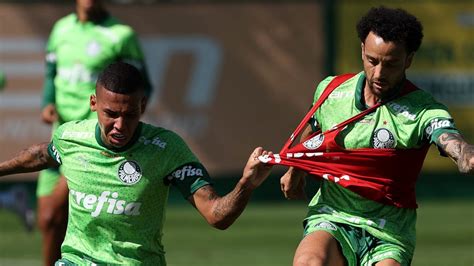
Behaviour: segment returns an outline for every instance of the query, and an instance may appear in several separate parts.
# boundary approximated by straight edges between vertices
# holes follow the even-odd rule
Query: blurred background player
[[[467,143],[456,128],[447,108],[426,92],[415,87],[406,77],[405,72],[410,66],[423,38],[422,26],[417,18],[403,10],[381,7],[372,9],[357,23],[357,30],[361,43],[361,54],[364,71],[357,74],[326,78],[316,88],[313,104],[317,106],[322,103],[313,116],[302,135],[302,143],[282,152],[286,154],[293,152],[303,155],[300,159],[282,155],[280,163],[292,166],[281,179],[281,189],[287,199],[304,198],[304,178],[308,172],[322,178],[320,189],[309,204],[309,212],[304,222],[305,226],[304,235],[295,253],[293,265],[410,265],[415,249],[416,201],[415,184],[430,144],[435,143],[442,154],[451,158],[457,165],[460,172],[473,174],[474,170],[474,146]],[[322,93],[336,87],[336,93]],[[360,114],[353,122],[349,119]]]
[[[90,95],[94,93],[95,83],[99,72],[110,63],[116,61],[123,61],[138,67],[145,79],[146,96],[150,96],[151,88],[144,61],[143,54],[136,36],[132,28],[121,23],[109,14],[100,0],[76,0],[76,12],[65,17],[56,22],[49,37],[46,49],[46,71],[45,75],[41,119],[46,123],[53,125],[53,132],[60,125],[69,121],[86,119],[96,117],[96,113],[90,112],[89,99]],[[60,258],[60,246],[64,238],[67,220],[67,200],[68,190],[64,178],[60,176],[58,169],[47,169],[40,173],[37,187],[38,207],[38,224],[42,233],[44,265],[51,265]]]

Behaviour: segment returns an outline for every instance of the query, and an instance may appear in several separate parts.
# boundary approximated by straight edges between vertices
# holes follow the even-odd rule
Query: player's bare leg
[[[338,266],[345,266],[345,259],[343,256],[338,243],[334,237],[330,234],[324,231],[316,231],[303,238],[298,247],[296,251],[293,263],[294,266],[317,266],[321,265]]]
[[[38,225],[42,234],[42,245],[43,261],[44,265],[53,265],[57,260],[61,258],[61,253],[60,248],[64,238],[67,226],[68,204],[68,190],[65,178],[61,176],[52,194],[38,198]]]
[[[380,261],[375,264],[375,266],[400,266],[401,264],[395,260],[393,259],[385,259],[381,261]]]

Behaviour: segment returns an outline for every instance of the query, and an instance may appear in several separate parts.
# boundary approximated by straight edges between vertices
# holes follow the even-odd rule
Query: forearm
[[[253,190],[250,185],[240,181],[231,192],[220,198],[217,194],[212,194],[211,198],[210,198],[213,202],[208,214],[206,218],[209,224],[216,228],[223,230],[227,228],[234,223],[237,218],[238,218],[245,208],[250,199]]]
[[[458,168],[461,173],[474,174],[474,145],[469,145],[471,144],[464,143],[464,145],[461,145],[461,149],[460,158],[457,162]]]
[[[43,143],[39,144],[36,144],[22,151],[13,158],[4,162],[0,163],[0,176],[22,173],[38,171],[55,165],[55,161],[51,158],[47,151],[48,143]]]
[[[439,145],[442,150],[451,158],[456,162],[458,168],[461,173],[472,174],[474,173],[474,145],[470,145],[463,139],[461,135],[453,133],[445,133],[439,136]]]

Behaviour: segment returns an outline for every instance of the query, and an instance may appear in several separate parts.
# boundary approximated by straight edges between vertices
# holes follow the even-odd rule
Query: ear
[[[361,42],[361,58],[364,62],[364,53],[365,47],[363,42]]]
[[[148,98],[144,96],[141,101],[141,114],[143,114],[144,113],[147,106],[148,100]]]
[[[97,99],[95,94],[92,94],[90,97],[90,108],[92,112],[98,111],[97,110]]]
[[[407,57],[405,65],[405,69],[408,69],[411,65],[415,52],[411,52]]]

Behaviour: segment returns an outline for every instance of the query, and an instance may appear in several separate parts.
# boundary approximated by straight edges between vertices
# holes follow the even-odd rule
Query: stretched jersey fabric
[[[123,265],[165,265],[164,250],[161,240],[168,193],[170,184],[176,185],[183,195],[186,198],[202,186],[209,184],[207,172],[181,138],[171,131],[141,123],[137,129],[132,141],[120,150],[110,150],[103,146],[97,121],[93,119],[78,122],[74,121],[63,124],[55,133],[49,148],[50,155],[60,163],[69,188],[69,218],[66,236],[61,249],[63,258],[79,265],[84,265],[89,263]]]
[[[269,158],[269,163],[293,166],[304,170],[309,173],[334,182],[353,191],[366,198],[382,203],[407,208],[416,208],[415,184],[425,158],[429,142],[420,141],[412,147],[395,148],[396,140],[391,130],[385,127],[376,128],[372,137],[372,147],[352,149],[347,149],[338,144],[336,140],[343,130],[347,130],[352,125],[372,113],[385,104],[394,107],[394,111],[403,109],[403,115],[410,120],[415,120],[416,115],[407,111],[407,107],[402,108],[394,102],[404,98],[409,98],[411,94],[416,94],[418,90],[411,82],[405,81],[403,86],[399,90],[397,98],[387,103],[380,102],[341,122],[337,122],[323,132],[320,130],[312,134],[301,143],[291,147],[290,146],[310,118],[325,102],[329,96],[339,97],[333,93],[338,86],[354,76],[353,74],[346,74],[333,79],[319,96],[317,101],[292,135],[279,154],[275,154],[273,158]],[[390,117],[386,117],[382,124],[387,125]],[[402,164],[410,167],[400,168]]]
[[[275,163],[292,166],[302,169],[311,174],[334,182],[353,191],[366,198],[379,202],[405,208],[416,208],[415,184],[423,163],[427,150],[428,144],[418,149],[391,149],[385,148],[345,149],[336,143],[336,137],[346,126],[359,120],[379,108],[383,104],[380,102],[324,132],[319,130],[311,135],[302,143],[290,148],[292,140],[286,143],[280,154],[276,154]],[[349,74],[334,78],[329,84],[292,136],[298,135],[310,117],[324,102],[331,93],[342,83],[353,76]],[[417,89],[413,84],[407,81],[399,96],[413,92]],[[411,168],[400,168],[399,165],[411,165]]]
[[[134,65],[143,73],[146,83],[147,94],[150,94],[151,87],[149,82],[142,52],[137,38],[131,27],[120,23],[117,19],[108,15],[103,21],[96,23],[90,21],[80,22],[76,14],[71,14],[56,22],[48,40],[46,51],[46,74],[44,88],[43,106],[50,103],[54,103],[58,112],[60,123],[76,120],[80,120],[95,117],[95,114],[90,111],[89,102],[90,95],[94,93],[96,80],[100,71],[112,62],[123,61]]]
[[[333,133],[331,144],[338,144],[329,148],[330,152],[338,146],[342,150],[359,150],[363,152],[373,152],[374,148],[382,151],[388,149],[405,150],[418,149],[423,156],[423,149],[430,143],[434,142],[442,132],[450,131],[457,132],[451,117],[447,111],[446,107],[435,100],[426,92],[420,89],[411,92],[381,105],[372,112],[366,114],[358,120],[348,124],[337,130],[331,130],[337,125],[368,109],[363,100],[363,90],[365,83],[365,73],[360,72],[339,85],[327,98],[314,114],[314,127],[323,132],[329,131]],[[349,185],[345,187],[341,186],[341,182],[351,183],[345,174],[331,174],[332,168],[318,169],[328,174],[316,176],[321,179],[321,187],[309,204],[308,220],[314,218],[342,223],[363,228],[371,234],[382,240],[401,245],[413,253],[415,242],[416,211],[413,206],[406,208],[400,208],[395,205],[369,199],[367,195],[361,195],[360,191],[352,191]],[[410,158],[402,158],[407,163],[399,164],[394,160],[389,169],[397,168],[401,169],[390,185],[400,188],[413,184],[414,180],[407,181],[403,171],[411,166]],[[320,160],[323,156],[317,156],[320,151],[316,151],[305,148],[308,154],[294,153],[292,157],[299,157],[295,161],[301,162],[301,158],[305,156],[314,161]],[[316,103],[334,77],[328,77],[320,83],[316,90],[314,98]],[[316,149],[324,141],[316,134],[305,144],[311,148]],[[364,164],[372,163],[374,170],[384,170],[377,160],[370,157],[363,157]],[[354,158],[350,163],[356,168],[359,162]],[[264,159],[276,164],[275,156]],[[280,159],[286,158],[286,153],[279,153]],[[298,136],[293,136],[289,140],[290,144]],[[300,166],[292,163],[286,165],[292,165],[298,168]],[[387,164],[391,163],[391,159],[387,159]],[[383,190],[384,195],[389,191]],[[352,174],[355,169],[350,169]],[[361,173],[367,177],[367,173]],[[341,162],[341,167],[345,167]]]

